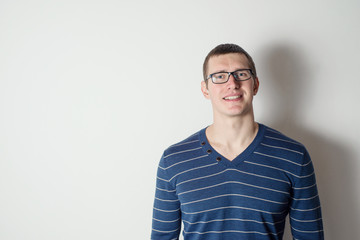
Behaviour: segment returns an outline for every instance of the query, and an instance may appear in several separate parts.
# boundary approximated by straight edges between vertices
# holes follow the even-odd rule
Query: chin
[[[228,116],[239,117],[246,116],[253,113],[252,108],[246,109],[243,108],[241,109],[230,111],[228,112]]]

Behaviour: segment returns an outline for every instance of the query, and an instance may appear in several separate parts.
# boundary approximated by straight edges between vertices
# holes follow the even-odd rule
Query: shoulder
[[[269,127],[264,126],[264,132],[263,137],[255,153],[258,156],[268,157],[272,159],[272,162],[278,166],[284,167],[295,170],[294,168],[300,167],[307,163],[308,163],[310,157],[305,146],[301,143],[289,137],[281,132]]]
[[[263,138],[261,142],[258,146],[254,153],[256,157],[256,161],[264,165],[269,166],[275,169],[282,169],[290,178],[301,179],[307,176],[310,176],[312,171],[313,171],[310,157],[305,146],[301,143],[287,136],[281,132],[269,127],[265,126],[263,127],[265,128]]]
[[[199,164],[198,160],[206,156],[202,149],[200,141],[200,137],[201,131],[204,131],[204,129],[195,133],[181,141],[174,144],[170,146],[164,151],[159,164],[160,168],[167,171],[170,177],[168,178],[170,179],[181,172],[186,171],[190,168],[194,167],[194,166]]]
[[[304,145],[298,141],[293,139],[294,138],[289,137],[283,133],[279,131],[265,125],[263,125],[265,130],[264,129],[264,134],[263,138],[262,145],[267,144],[273,145],[279,147],[286,148],[290,150],[296,151],[304,153],[306,149]]]
[[[180,152],[188,151],[195,148],[199,148],[200,146],[200,132],[204,130],[203,129],[187,137],[181,141],[171,145],[166,149],[165,150],[163,156],[164,158],[168,157],[177,153],[182,153]]]

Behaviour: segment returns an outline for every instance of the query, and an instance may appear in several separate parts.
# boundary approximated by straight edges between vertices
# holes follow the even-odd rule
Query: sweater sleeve
[[[294,180],[294,184],[292,188],[292,194],[290,204],[290,213],[289,211],[291,229],[294,240],[323,240],[324,238],[320,202],[317,189],[314,169],[309,155],[307,151],[304,152],[303,162],[298,173],[299,174]]]
[[[170,179],[167,172],[167,168],[166,163],[163,156],[160,161],[157,173],[156,186],[154,205],[153,213],[151,240],[177,240],[179,236],[181,225],[181,216],[180,203],[177,196],[175,187],[170,183]]]

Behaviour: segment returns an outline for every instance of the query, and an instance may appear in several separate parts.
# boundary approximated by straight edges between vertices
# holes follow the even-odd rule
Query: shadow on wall
[[[275,85],[276,93],[280,95],[274,97],[277,101],[275,105],[277,114],[273,121],[266,124],[281,131],[287,135],[303,143],[307,148],[314,164],[322,209],[325,237],[327,240],[352,239],[357,239],[360,234],[360,229],[358,225],[358,205],[356,202],[356,192],[359,188],[354,180],[356,174],[353,170],[352,163],[355,159],[351,150],[329,136],[312,131],[301,125],[301,116],[306,113],[303,98],[312,98],[308,93],[315,94],[311,88],[311,82],[316,80],[314,76],[316,70],[311,68],[306,57],[297,47],[289,44],[281,44],[271,47],[263,55],[267,73],[266,80]],[[292,239],[288,225],[283,239]],[[314,119],[314,121],[324,121],[324,119]],[[326,86],[324,86],[324,91],[326,91]]]

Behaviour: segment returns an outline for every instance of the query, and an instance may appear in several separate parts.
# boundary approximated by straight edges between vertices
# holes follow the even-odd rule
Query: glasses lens
[[[227,73],[216,73],[212,75],[212,81],[215,83],[223,83],[227,81],[229,76],[229,74]]]
[[[236,80],[242,81],[247,80],[251,78],[251,74],[249,70],[240,70],[235,72],[234,71],[233,75]]]

